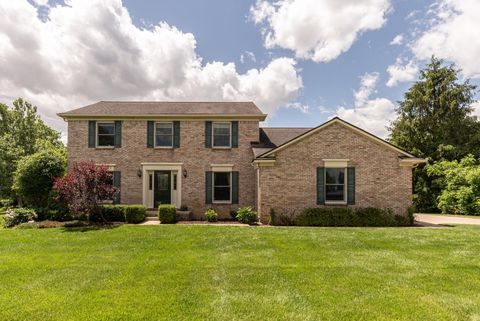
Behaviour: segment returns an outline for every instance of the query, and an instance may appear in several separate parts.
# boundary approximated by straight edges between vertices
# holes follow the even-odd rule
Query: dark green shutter
[[[96,146],[96,121],[89,121],[88,124],[88,147],[91,148],[95,148]]]
[[[205,147],[207,148],[211,148],[212,146],[212,122],[210,121],[206,121],[205,124]]]
[[[115,131],[114,144],[115,148],[120,148],[121,146],[121,140],[122,126],[122,122],[120,121],[115,121]]]
[[[121,200],[121,172],[119,171],[113,171],[113,183],[115,188],[116,186],[117,190],[117,192],[114,201],[115,204],[119,204]]]
[[[238,121],[232,121],[231,123],[232,135],[231,140],[232,138],[232,148],[238,148]]]
[[[205,183],[205,202],[206,204],[210,204],[212,203],[212,199],[213,177],[213,172],[209,171],[206,172]]]
[[[325,183],[324,176],[325,170],[324,172],[324,167],[317,167],[317,205],[321,205],[325,204]]]
[[[354,205],[355,203],[355,167],[348,167],[347,170],[347,204],[350,205]]]
[[[173,130],[174,134],[173,141],[173,147],[175,148],[179,148],[180,146],[180,122],[178,121],[174,121],[173,124]]]
[[[232,204],[238,204],[239,202],[239,173],[238,171],[234,171],[231,173],[232,177]]]
[[[154,146],[154,122],[152,121],[147,121],[147,147],[149,148],[153,148]]]

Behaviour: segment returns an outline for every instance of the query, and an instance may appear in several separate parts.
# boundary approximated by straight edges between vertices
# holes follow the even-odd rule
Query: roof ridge
[[[205,101],[201,100],[195,101],[194,100],[188,101],[179,100],[175,101],[166,101],[162,100],[152,101],[154,100],[144,101],[138,100],[126,101],[106,100],[101,100],[92,104],[101,103],[178,103],[229,103],[255,103],[252,101]]]

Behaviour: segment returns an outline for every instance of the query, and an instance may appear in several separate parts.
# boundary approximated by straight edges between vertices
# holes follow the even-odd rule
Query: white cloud
[[[250,60],[252,62],[256,62],[256,57],[254,53],[249,51],[244,51],[244,53],[240,55],[240,61],[243,65],[247,60]]]
[[[480,2],[477,0],[442,0],[437,2],[432,11],[434,15],[433,20],[428,28],[412,46],[412,50],[419,59],[429,59],[433,53],[438,57],[454,61],[463,71],[464,75],[476,78],[480,78],[480,65],[477,58],[480,57],[480,37],[478,36],[480,28]]]
[[[472,115],[476,116],[480,118],[480,101],[476,101],[472,106],[473,110]]]
[[[390,8],[390,0],[341,0],[279,0],[275,2],[264,0],[257,0],[256,4],[249,9],[254,22],[258,24],[266,21],[263,33],[265,37],[265,44],[268,49],[276,46],[292,50],[295,52],[297,58],[306,59],[311,59],[316,62],[325,62],[334,59],[344,52],[348,51],[359,35],[366,31],[382,28],[386,20],[385,16]]]
[[[353,108],[343,107],[345,106],[339,107],[336,111],[336,115],[341,118],[382,138],[386,138],[388,135],[387,125],[395,118],[394,104],[389,99],[381,98],[370,99],[371,94],[374,92],[379,77],[379,73],[367,73],[361,77],[361,85],[358,91],[354,92],[355,102]]]
[[[401,59],[397,59],[394,65],[388,66],[387,71],[390,77],[386,84],[389,87],[393,87],[397,85],[402,82],[406,82],[414,80],[419,70],[418,65],[412,60],[405,64]]]
[[[285,107],[299,110],[304,113],[309,113],[310,109],[310,107],[308,105],[297,102],[293,102],[295,103],[290,103]]]
[[[203,63],[196,51],[196,40],[192,34],[183,32],[163,22],[148,29],[139,28],[134,25],[128,12],[119,0],[68,0],[65,5],[50,6],[47,19],[41,21],[37,15],[37,8],[25,0],[19,1],[0,1],[0,91],[0,98],[5,99],[21,96],[37,104],[43,117],[57,129],[64,129],[66,125],[54,114],[100,100],[254,100],[265,112],[274,113],[278,107],[283,106],[292,101],[303,86],[302,81],[295,67],[296,61],[287,57],[274,59],[262,69],[251,69],[240,75],[234,63],[213,62]]]
[[[401,34],[400,34],[396,36],[395,36],[390,43],[390,45],[399,45],[403,44],[404,38],[405,37]]]

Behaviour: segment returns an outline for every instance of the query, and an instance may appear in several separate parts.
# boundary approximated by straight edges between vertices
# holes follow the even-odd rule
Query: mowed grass
[[[305,320],[480,320],[480,227],[429,228],[277,228],[197,226],[176,225],[170,226],[130,226],[98,230],[66,229],[0,230],[0,320]]]

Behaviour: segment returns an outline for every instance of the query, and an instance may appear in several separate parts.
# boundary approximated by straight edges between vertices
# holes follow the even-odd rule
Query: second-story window
[[[155,147],[173,147],[173,123],[169,122],[157,122],[155,125]]]
[[[115,144],[115,125],[113,122],[103,123],[99,123],[101,122],[97,123],[97,131],[98,135],[97,136],[97,146],[100,147],[113,147]]]
[[[231,147],[231,123],[229,122],[221,122],[223,123],[218,122],[214,122],[212,127],[213,135],[213,147],[219,147],[223,148],[228,147],[226,148]]]

